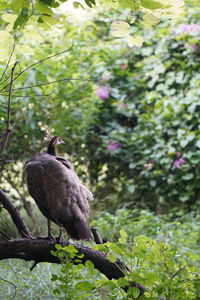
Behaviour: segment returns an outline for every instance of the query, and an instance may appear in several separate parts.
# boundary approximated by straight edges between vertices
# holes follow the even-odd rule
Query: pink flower
[[[194,52],[198,50],[197,45],[193,44],[191,46],[192,51],[194,51]]]
[[[154,166],[154,164],[152,163],[146,163],[145,162],[144,167],[146,170],[151,170]]]
[[[127,65],[125,64],[121,64],[120,66],[122,70],[123,70],[127,69]]]
[[[110,142],[107,147],[108,150],[112,151],[117,149],[121,147],[121,144],[114,142]]]
[[[140,79],[140,75],[137,75],[133,78],[136,80]]]
[[[172,33],[174,34],[178,34],[180,33],[185,34],[189,34],[196,33],[200,32],[200,25],[198,24],[193,23],[191,24],[182,23],[178,25],[178,27],[172,29]]]
[[[96,91],[97,97],[98,95],[100,99],[104,100],[108,98],[109,98],[110,92],[109,94],[110,88],[107,86],[100,86],[98,89],[97,93]]]
[[[178,158],[180,159],[176,159],[173,163],[173,166],[177,168],[180,168],[182,165],[183,164],[187,161],[182,157]]]
[[[179,23],[178,29],[183,33],[188,33],[190,30],[190,25],[189,24],[181,23],[180,25]]]
[[[125,103],[121,103],[120,107],[121,105],[121,108],[125,108],[126,106],[126,104]]]

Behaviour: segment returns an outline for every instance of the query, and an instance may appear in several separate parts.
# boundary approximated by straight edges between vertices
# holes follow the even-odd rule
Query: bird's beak
[[[61,138],[60,144],[65,144],[65,143]]]

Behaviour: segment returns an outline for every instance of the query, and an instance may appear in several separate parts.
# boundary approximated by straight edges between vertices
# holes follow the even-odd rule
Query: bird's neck
[[[55,146],[53,146],[51,142],[50,142],[47,149],[47,153],[51,155],[56,156],[57,155],[56,151]]]

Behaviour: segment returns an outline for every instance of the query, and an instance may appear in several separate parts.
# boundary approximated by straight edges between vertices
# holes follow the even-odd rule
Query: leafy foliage
[[[142,299],[196,299],[200,298],[198,269],[199,265],[199,219],[192,216],[184,216],[184,212],[196,210],[199,204],[199,161],[200,157],[199,128],[199,62],[200,56],[199,25],[199,16],[196,11],[197,1],[188,1],[187,14],[177,21],[166,21],[158,24],[161,16],[175,17],[182,9],[182,1],[130,1],[118,1],[121,8],[126,12],[123,16],[115,10],[101,12],[81,27],[66,21],[66,17],[60,15],[57,21],[53,9],[58,7],[62,1],[46,1],[24,1],[0,2],[3,13],[1,20],[0,43],[1,92],[0,97],[1,104],[0,117],[1,136],[5,133],[6,127],[8,81],[10,69],[16,58],[20,58],[13,87],[11,106],[11,124],[13,132],[4,156],[14,161],[11,165],[1,165],[2,187],[11,194],[14,201],[21,207],[21,195],[27,196],[21,186],[21,175],[22,163],[33,154],[44,148],[43,135],[47,127],[51,127],[54,132],[62,136],[66,143],[59,151],[67,152],[83,180],[91,186],[95,195],[92,214],[93,224],[107,237],[112,241],[100,246],[107,254],[109,259],[114,263],[119,256],[131,269],[131,273],[126,273],[123,279],[109,281],[98,273],[89,260],[84,267],[78,260],[75,267],[70,260],[79,258],[74,248],[58,249],[58,254],[64,261],[60,272],[54,271],[52,277],[55,298],[85,299],[133,299],[138,297],[138,288],[131,287],[126,293],[123,289],[132,279],[149,287]],[[46,300],[53,291],[45,289],[49,285],[45,283],[37,289],[37,293],[33,292],[31,278],[36,282],[36,276],[28,278],[28,284],[23,278],[18,281],[20,290],[19,299],[24,290],[35,295],[46,290]],[[140,207],[149,208],[157,213],[170,212],[168,216],[156,216],[149,211],[141,211]],[[59,52],[63,53],[35,66],[38,61]],[[116,36],[128,41],[130,48],[123,42],[111,36],[114,31]],[[86,1],[86,5],[96,7],[96,1]],[[115,211],[118,206],[125,207],[113,215],[108,213]],[[102,1],[106,6],[116,4],[112,1]],[[78,1],[74,2],[75,8],[82,7]],[[35,27],[36,22],[41,26],[39,31]],[[97,215],[96,209],[103,211],[101,215]],[[183,217],[174,221],[174,215]],[[4,75],[5,63],[9,67]],[[150,27],[158,23],[154,30]],[[8,268],[3,266],[4,274]],[[64,49],[70,50],[63,54]],[[139,207],[140,211],[132,210]]]
[[[120,236],[117,243],[108,242],[102,245],[96,245],[92,248],[107,252],[107,257],[111,262],[115,263],[117,258],[123,260],[127,266],[131,268],[130,272],[124,272],[124,277],[117,280],[113,280],[109,281],[105,276],[98,274],[91,262],[86,262],[85,266],[77,261],[77,267],[69,261],[77,256],[77,249],[70,247],[63,248],[59,245],[57,254],[63,261],[63,265],[60,276],[53,275],[51,280],[58,280],[58,285],[55,292],[61,295],[65,292],[70,293],[71,299],[84,299],[84,297],[91,299],[126,299],[137,299],[139,295],[139,290],[135,287],[128,287],[127,292],[122,288],[128,286],[133,280],[146,286],[148,290],[140,299],[173,299],[182,300],[185,296],[188,299],[197,299],[200,293],[199,286],[199,251],[198,247],[199,239],[199,221],[190,216],[171,223],[167,222],[167,215],[164,220],[144,212],[142,214],[125,210],[120,210],[118,216],[107,215],[100,220],[100,230],[104,221],[110,237],[110,228],[116,228],[108,222],[108,216],[118,224],[129,231],[120,230]],[[152,231],[154,239],[140,234],[141,229],[145,233]],[[69,274],[73,274],[69,280]],[[124,226],[124,219],[127,224]],[[146,227],[144,226],[145,221]]]
[[[198,72],[199,58],[199,18],[192,6],[188,6],[188,15],[177,23],[162,23],[154,30],[145,31],[137,24],[135,35],[144,36],[145,40],[141,50],[137,47],[128,49],[126,45],[112,38],[110,34],[110,26],[105,23],[105,13],[97,15],[93,23],[87,21],[83,30],[60,19],[61,27],[52,31],[55,35],[51,43],[51,34],[44,31],[36,32],[32,41],[36,59],[32,61],[29,56],[19,64],[23,70],[41,58],[63,51],[63,45],[68,46],[69,52],[48,60],[25,72],[14,82],[14,87],[19,89],[13,95],[11,121],[12,127],[16,129],[5,154],[16,161],[28,159],[31,155],[43,147],[41,142],[44,132],[48,125],[67,142],[63,150],[68,152],[84,181],[89,181],[95,194],[95,207],[113,210],[119,205],[126,205],[148,207],[161,213],[172,208],[196,209],[199,202],[199,104],[199,76]],[[32,33],[31,27],[24,31],[27,38],[15,48],[26,52],[28,46],[26,42]],[[3,131],[6,126],[6,108],[2,107],[0,114],[0,123]],[[45,39],[44,45],[50,45],[51,52],[38,41],[38,35]],[[52,85],[37,86],[37,84],[47,83],[56,79],[61,81]],[[76,31],[76,40],[71,50],[71,38]],[[5,107],[8,99],[1,94],[1,102]],[[109,15],[110,25],[117,16]],[[5,39],[6,46],[11,36],[7,35]],[[15,20],[4,16],[10,23]],[[63,81],[64,78],[75,79],[71,81]],[[6,170],[13,170],[12,166],[7,166]],[[107,201],[97,201],[105,198]],[[80,81],[87,79],[93,81]]]

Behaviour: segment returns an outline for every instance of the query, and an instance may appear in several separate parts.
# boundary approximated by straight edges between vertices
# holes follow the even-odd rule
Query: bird
[[[60,226],[60,228],[64,227],[72,240],[83,240],[87,241],[91,240],[91,231],[87,220],[90,210],[88,202],[89,200],[93,200],[93,195],[81,182],[77,174],[69,160],[57,155],[56,148],[57,145],[64,143],[61,137],[55,135],[50,138],[46,152],[40,152],[34,155],[24,166],[23,176],[25,180],[30,194],[35,201],[42,214],[48,219],[48,237],[52,239],[50,224],[50,220]]]

